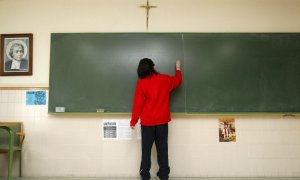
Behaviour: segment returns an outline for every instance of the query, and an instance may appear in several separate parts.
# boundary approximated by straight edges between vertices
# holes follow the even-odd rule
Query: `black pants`
[[[168,123],[164,124],[155,126],[141,126],[142,142],[142,157],[140,169],[140,176],[144,179],[150,179],[150,171],[149,173],[151,166],[151,149],[154,142],[155,142],[157,153],[157,159],[159,167],[159,171],[157,172],[157,176],[161,179],[168,179],[170,171],[168,159]]]

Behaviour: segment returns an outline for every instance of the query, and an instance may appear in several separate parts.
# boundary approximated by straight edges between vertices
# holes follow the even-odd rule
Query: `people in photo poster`
[[[6,54],[7,58],[5,60],[5,72],[14,72],[16,71],[27,72],[28,70],[29,63],[28,62],[27,55],[28,49],[26,44],[21,40],[14,40],[10,42],[9,42],[6,47]]]

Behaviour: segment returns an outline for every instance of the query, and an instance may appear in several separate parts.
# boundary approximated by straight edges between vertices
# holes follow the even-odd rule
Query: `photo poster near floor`
[[[120,140],[130,140],[132,137],[132,131],[130,125],[130,120],[118,119],[104,119],[102,124],[103,130],[103,139]]]
[[[42,90],[44,91],[26,91],[26,105],[46,105],[46,91]]]
[[[219,142],[236,142],[236,134],[235,119],[233,118],[219,118]]]

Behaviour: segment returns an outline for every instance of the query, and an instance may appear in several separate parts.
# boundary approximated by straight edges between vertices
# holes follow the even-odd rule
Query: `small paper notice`
[[[103,120],[103,139],[109,139],[122,140],[126,140],[131,139],[131,133],[132,131],[130,127],[130,120],[114,120],[108,119],[110,120]]]
[[[116,121],[103,121],[103,138],[106,139],[116,139],[117,137],[117,128]]]
[[[46,91],[27,91],[26,94],[26,105],[46,105]]]
[[[235,119],[233,118],[219,118],[219,142],[236,142],[236,136]]]
[[[140,141],[141,137],[141,126],[138,122],[136,125],[137,135],[137,139],[139,139]]]

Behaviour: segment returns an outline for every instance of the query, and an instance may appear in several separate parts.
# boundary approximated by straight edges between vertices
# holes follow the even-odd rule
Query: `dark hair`
[[[142,79],[143,78],[149,77],[150,76],[154,73],[155,74],[157,74],[157,72],[154,68],[154,64],[152,60],[148,58],[144,58],[140,60],[137,71],[138,75],[138,77]]]

